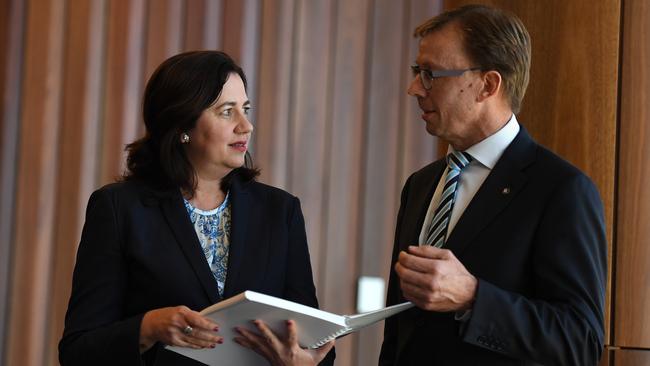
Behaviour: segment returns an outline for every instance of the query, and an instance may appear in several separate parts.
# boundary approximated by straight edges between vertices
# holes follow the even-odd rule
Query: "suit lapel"
[[[461,254],[481,231],[490,224],[495,217],[505,208],[525,185],[528,178],[522,170],[534,160],[536,146],[522,126],[520,132],[506,150],[471,201],[451,233],[446,243],[445,248],[452,250],[457,256]]]
[[[418,245],[420,233],[423,226],[430,203],[439,181],[446,167],[444,160],[439,160],[433,164],[429,170],[422,173],[422,175],[413,180],[408,197],[408,205],[414,205],[406,208],[402,231],[406,236],[401,238],[402,250],[411,245]]]
[[[256,220],[257,214],[255,207],[258,203],[254,201],[247,189],[248,183],[241,182],[236,175],[230,188],[231,210],[231,217],[232,219],[231,226],[229,256],[226,282],[224,292],[224,297],[228,297],[236,294],[241,288],[240,284],[244,280],[242,273],[248,271],[258,273],[263,268],[252,268],[246,269],[242,268],[245,264],[244,258],[248,255],[263,255],[257,252],[253,253],[254,248],[251,247],[250,238],[254,233],[250,233],[250,228],[261,228],[261,223]]]
[[[419,241],[419,236],[433,195],[440,179],[446,167],[445,160],[439,160],[434,163],[426,170],[419,174],[414,175],[410,184],[406,205],[404,208],[404,217],[401,221],[401,226],[398,241],[401,250],[406,250],[407,246],[412,245],[418,245]],[[398,337],[397,352],[397,359],[399,359],[401,353],[409,339],[413,330],[418,323],[419,317],[423,314],[421,310],[415,309],[411,309],[399,315],[398,333],[404,336]],[[400,301],[406,301],[402,296]]]
[[[184,204],[180,192],[175,192],[170,194],[168,198],[161,199],[160,203],[163,214],[175,237],[187,261],[189,262],[211,303],[217,303],[220,299],[217,289],[217,285],[207,262],[199,241]]]

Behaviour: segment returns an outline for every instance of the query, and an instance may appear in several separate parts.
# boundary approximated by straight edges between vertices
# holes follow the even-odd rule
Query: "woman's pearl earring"
[[[185,144],[189,143],[190,139],[189,135],[186,133],[182,133],[181,136],[181,143]]]

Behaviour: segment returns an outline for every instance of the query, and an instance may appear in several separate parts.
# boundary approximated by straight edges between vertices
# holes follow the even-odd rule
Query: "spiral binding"
[[[349,329],[350,328],[344,328],[340,330],[332,334],[331,334],[324,338],[320,340],[316,343],[311,346],[310,348],[318,348],[332,340],[346,333]]]

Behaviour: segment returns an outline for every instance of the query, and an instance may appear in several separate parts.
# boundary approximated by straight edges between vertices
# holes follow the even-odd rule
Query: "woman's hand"
[[[215,334],[218,330],[218,325],[211,320],[190,309],[185,306],[177,306],[157,309],[146,312],[142,320],[140,332],[140,353],[144,352],[153,346],[154,343],[159,342],[169,345],[188,347],[196,349],[205,348],[213,348],[218,344],[223,343],[223,338]]]
[[[254,322],[260,334],[241,327],[234,328],[241,336],[234,339],[238,344],[253,350],[268,360],[272,366],[313,366],[318,365],[332,348],[335,342],[333,340],[329,342],[317,349],[310,350],[301,348],[298,343],[297,329],[294,321],[288,319],[287,324],[288,335],[286,339],[282,339],[272,332],[263,321],[255,320]]]

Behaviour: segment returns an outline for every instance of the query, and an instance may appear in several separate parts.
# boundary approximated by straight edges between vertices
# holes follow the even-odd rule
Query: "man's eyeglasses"
[[[417,65],[412,65],[411,68],[414,76],[419,75],[422,85],[426,90],[430,90],[432,87],[432,81],[437,78],[446,77],[455,77],[459,76],[468,71],[474,71],[481,70],[481,67],[476,67],[464,69],[446,70],[434,70],[424,69]]]

